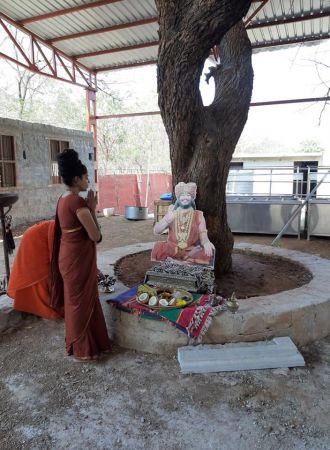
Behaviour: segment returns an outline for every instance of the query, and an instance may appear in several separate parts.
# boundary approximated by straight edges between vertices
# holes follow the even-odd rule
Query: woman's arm
[[[97,197],[93,190],[89,190],[87,194],[86,202],[89,210],[82,214],[84,215],[80,218],[77,213],[78,218],[81,222],[85,228],[91,240],[92,240],[98,243],[102,240],[102,236],[100,231],[100,227],[97,220],[95,211],[97,203]],[[91,218],[94,223],[91,222]]]
[[[87,206],[86,208],[82,208],[78,209],[76,214],[77,214],[78,219],[81,223],[85,229],[89,237],[92,241],[97,242],[101,240],[101,235],[100,230],[98,227],[95,215],[95,211],[94,213],[94,217],[93,218],[93,214]]]

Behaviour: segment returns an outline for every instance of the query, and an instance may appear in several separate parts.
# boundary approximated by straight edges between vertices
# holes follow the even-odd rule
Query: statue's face
[[[184,208],[188,208],[192,205],[193,199],[191,195],[187,193],[184,193],[180,195],[178,199],[180,207]]]

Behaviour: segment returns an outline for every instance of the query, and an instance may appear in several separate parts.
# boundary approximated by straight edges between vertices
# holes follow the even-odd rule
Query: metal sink
[[[18,199],[18,194],[12,193],[0,193],[0,207],[8,207],[14,204]]]

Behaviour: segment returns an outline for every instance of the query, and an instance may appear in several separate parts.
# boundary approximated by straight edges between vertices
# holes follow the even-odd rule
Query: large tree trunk
[[[235,147],[246,122],[251,97],[253,81],[253,72],[251,62],[251,46],[241,19],[246,13],[252,1],[242,0],[156,0],[159,15],[160,29],[160,42],[158,60],[158,82],[159,104],[163,120],[169,139],[172,170],[174,184],[180,181],[196,181],[198,188],[197,206],[205,213],[210,239],[216,247],[216,275],[229,271],[232,264],[233,237],[227,223],[225,192],[230,163]],[[210,106],[204,107],[199,89],[200,77],[206,60],[212,47],[219,44],[221,65],[211,69],[210,75],[215,79],[215,98]]]

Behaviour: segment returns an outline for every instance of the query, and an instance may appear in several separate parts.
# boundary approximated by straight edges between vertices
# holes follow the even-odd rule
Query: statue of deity
[[[196,184],[192,182],[186,183],[180,182],[175,187],[176,203],[170,206],[166,214],[161,221],[155,224],[154,229],[154,234],[160,234],[168,228],[168,237],[167,242],[156,242],[153,248],[151,256],[151,261],[160,261],[171,260],[175,262],[190,264],[196,264],[213,265],[215,248],[208,238],[205,219],[202,211],[196,210],[195,201],[197,189]]]

